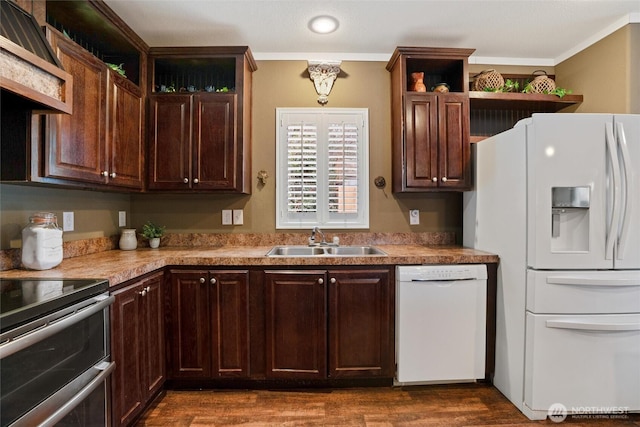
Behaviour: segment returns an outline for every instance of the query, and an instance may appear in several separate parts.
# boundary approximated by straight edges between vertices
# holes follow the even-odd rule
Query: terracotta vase
[[[413,72],[415,73],[411,73],[412,83],[410,87],[411,92],[412,91],[421,92],[426,92],[426,87],[423,81],[424,77],[424,72]]]

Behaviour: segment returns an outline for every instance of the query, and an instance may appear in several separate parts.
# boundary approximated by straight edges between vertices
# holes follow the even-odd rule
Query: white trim
[[[640,23],[640,13],[632,13],[621,18],[609,26],[598,32],[572,48],[563,53],[554,59],[554,65],[556,65],[571,57],[608,36],[623,27],[631,23]]]
[[[369,108],[349,108],[303,107],[295,108],[277,107],[276,115],[276,229],[309,229],[314,226],[320,226],[329,229],[364,229],[369,228]],[[318,149],[317,170],[328,171],[327,158],[327,126],[333,116],[335,120],[342,120],[354,124],[358,129],[359,136],[358,141],[358,210],[354,213],[338,213],[329,211],[328,205],[319,206],[315,211],[305,212],[288,212],[289,199],[287,186],[289,157],[287,147],[282,145],[288,137],[287,130],[289,124],[295,124],[304,117],[308,117],[307,123],[317,123],[318,139]],[[328,182],[326,172],[318,173],[319,177],[316,191],[319,204],[328,201]]]
[[[528,58],[506,57],[481,57],[473,55],[469,57],[469,64],[503,65],[522,66],[554,66],[555,64],[552,58]]]
[[[327,61],[349,61],[372,62],[388,62],[392,53],[376,54],[378,53],[356,53],[318,52],[252,52],[253,56],[256,61],[264,60],[275,61],[291,61],[298,60],[306,62],[310,60]]]
[[[508,57],[485,57],[472,55],[469,59],[469,64],[507,65],[526,66],[554,66],[576,54],[628,24],[640,23],[640,13],[635,12],[626,15],[607,27],[570,49],[555,58],[530,58]],[[256,61],[292,61],[296,60],[305,61],[311,60],[334,61],[384,62],[388,62],[392,53],[360,53],[318,52],[314,53],[308,52],[252,52]]]

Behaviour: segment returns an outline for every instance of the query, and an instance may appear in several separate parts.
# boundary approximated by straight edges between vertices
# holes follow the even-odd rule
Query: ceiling
[[[554,65],[627,24],[640,22],[640,0],[413,0],[326,0],[104,0],[146,43],[152,46],[248,45],[257,60],[318,59],[387,61],[396,46],[464,47],[477,49],[469,63],[528,65]],[[311,17],[327,14],[336,17],[341,24],[336,32],[323,35],[312,33],[307,26]]]

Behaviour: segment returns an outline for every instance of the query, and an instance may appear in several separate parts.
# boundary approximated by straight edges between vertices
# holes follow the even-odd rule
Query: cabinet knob
[[[145,287],[145,289],[148,294],[151,290],[149,286]]]
[[[211,284],[214,285],[218,282],[217,281],[215,278],[211,278],[210,281]]]
[[[109,174],[109,177],[114,178],[116,178],[116,174],[117,173],[113,172]]]
[[[206,278],[202,277],[199,279],[199,283],[204,284],[206,280],[204,279]]]
[[[143,297],[145,296],[147,292],[146,288],[143,288],[142,290],[137,293]]]
[[[319,279],[318,279],[317,283],[319,284],[323,284],[324,282],[325,281],[321,278]]]
[[[198,184],[199,183],[199,179],[197,178],[196,177],[193,181],[194,184]]]
[[[109,175],[107,171],[102,171],[101,174],[102,176],[107,177]]]
[[[446,177],[442,177],[442,182],[447,182],[447,178]]]
[[[438,178],[437,177],[433,177],[432,180],[433,182],[437,182],[438,180]]]
[[[331,278],[330,281],[331,284],[334,284],[338,281],[334,278]]]
[[[185,184],[189,183],[189,179],[188,178],[184,178],[183,181]]]

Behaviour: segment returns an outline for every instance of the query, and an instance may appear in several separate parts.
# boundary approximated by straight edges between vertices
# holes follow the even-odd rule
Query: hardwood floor
[[[493,386],[481,384],[459,384],[396,388],[390,387],[324,390],[284,391],[253,390],[249,391],[229,390],[167,391],[165,396],[144,414],[136,426],[356,426],[388,427],[393,426],[445,426],[450,427],[481,426],[563,425],[596,427],[640,427],[640,414],[621,415],[616,418],[580,418],[569,415],[563,423],[548,421],[530,421],[523,415]]]

